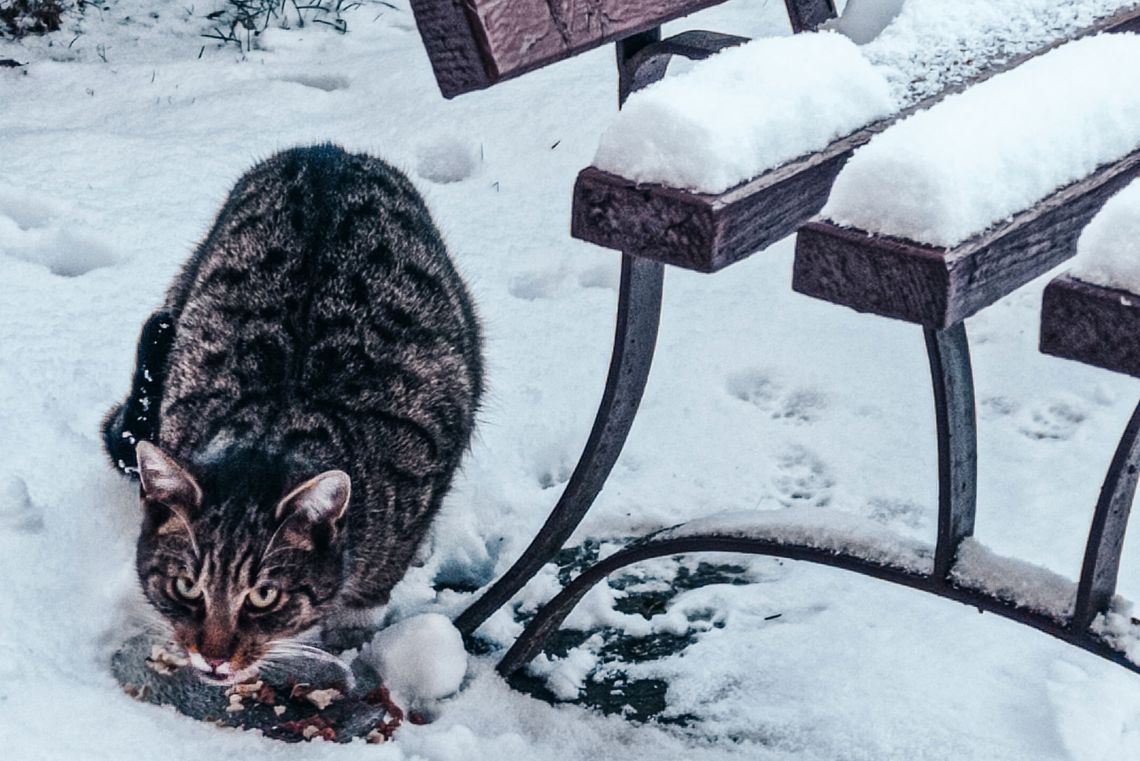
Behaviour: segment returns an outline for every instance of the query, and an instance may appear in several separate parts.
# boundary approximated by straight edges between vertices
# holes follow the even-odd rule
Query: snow
[[[933,562],[933,550],[930,545],[904,536],[897,536],[883,530],[882,525],[861,517],[823,508],[806,508],[726,513],[700,518],[659,533],[654,537],[661,540],[706,535],[757,539],[781,544],[805,546],[830,553],[853,555],[883,566],[888,566],[914,573],[930,573]]]
[[[416,153],[416,171],[419,176],[432,182],[441,183],[458,182],[469,178],[476,172],[479,160],[478,147],[469,140],[460,135],[447,134],[436,136],[420,144]]]
[[[983,72],[1063,40],[1122,9],[1135,5],[1134,0],[1086,0],[1077,4],[1043,0],[852,0],[825,29],[840,32],[861,48],[831,34],[803,34],[791,39],[761,39],[690,66],[682,61],[671,68],[681,71],[633,95],[602,137],[593,165],[632,180],[718,194],[931,96],[956,88]]]
[[[1077,256],[1072,260],[1069,272],[1076,278],[1085,282],[1140,294],[1140,180],[1134,180],[1125,188],[1110,198],[1083,231],[1078,242]]]
[[[815,33],[786,38],[761,39],[719,53],[689,71],[663,80],[632,95],[601,139],[593,165],[624,177],[709,193],[718,193],[808,152],[821,149],[834,140],[895,110],[886,84],[848,39],[835,33]]]
[[[948,248],[980,233],[993,224],[1030,207],[1055,190],[1087,176],[1100,165],[1117,160],[1140,147],[1140,79],[1105,75],[1110,71],[1140,70],[1140,38],[1133,34],[1103,35],[1072,42],[948,99],[889,128],[858,150],[840,173],[821,215],[839,224]]]
[[[876,37],[889,25],[902,9],[907,0],[849,0],[839,17],[825,24],[823,28],[832,29],[846,36],[856,43],[862,45],[868,43]]]
[[[1134,604],[1117,596],[1113,601],[1109,609],[1094,619],[1091,629],[1100,635],[1115,649],[1121,652],[1132,662],[1140,665],[1140,625],[1134,611]]]
[[[952,87],[960,86],[985,70],[1062,40],[1121,10],[1137,6],[1136,0],[1086,0],[1063,2],[1046,0],[905,0],[899,13],[876,38],[861,48],[863,54],[890,83],[892,92],[903,108]],[[893,5],[892,0],[878,0],[885,6]]]
[[[459,690],[467,670],[467,656],[461,634],[446,616],[434,612],[410,617],[387,627],[376,634],[361,655],[378,673],[397,701],[403,700],[413,704],[446,698]]]
[[[391,622],[430,612],[453,617],[514,561],[545,519],[589,433],[613,342],[618,256],[568,237],[571,189],[616,108],[612,50],[602,49],[449,102],[440,98],[407,6],[367,5],[347,13],[347,35],[319,26],[267,32],[251,52],[212,48],[178,4],[122,0],[73,29],[47,40],[0,44],[0,57],[29,62],[25,72],[0,69],[1,215],[22,221],[32,200],[43,223],[102,244],[116,262],[73,277],[57,276],[44,262],[0,254],[0,674],[0,741],[5,759],[45,761],[422,759],[436,761],[623,759],[634,752],[664,759],[794,761],[1094,761],[1138,758],[1139,677],[1025,627],[944,600],[829,568],[767,558],[700,556],[650,561],[630,569],[646,585],[667,586],[681,568],[728,560],[745,568],[744,584],[717,583],[679,593],[644,629],[693,638],[681,653],[627,667],[628,678],[666,681],[666,716],[686,724],[635,723],[568,704],[551,706],[510,688],[493,670],[499,651],[471,657],[461,691],[434,707],[432,724],[402,726],[391,744],[284,745],[252,733],[224,730],[128,698],[110,675],[109,655],[123,642],[139,604],[132,557],[140,518],[134,487],[114,473],[99,450],[98,421],[129,383],[138,331],[241,172],[276,149],[321,138],[375,153],[406,169],[425,195],[476,298],[486,327],[490,390],[475,442],[431,536],[383,615]],[[632,435],[596,505],[574,539],[616,543],[685,521],[727,511],[825,508],[874,521],[891,534],[932,542],[937,504],[934,418],[922,337],[912,326],[848,312],[791,293],[792,242],[788,239],[714,277],[669,271],[658,352]],[[1044,280],[1038,280],[970,320],[980,431],[978,536],[992,549],[1075,579],[1103,474],[1136,400],[1135,380],[1038,354],[1034,332]],[[450,131],[482,146],[484,159],[470,178],[442,185],[418,177],[418,147]],[[757,36],[788,32],[782,3],[735,0],[685,24]],[[631,630],[640,614],[614,616],[623,591],[608,586],[584,607],[579,627],[601,616]],[[1140,553],[1126,545],[1120,594],[1138,598]],[[518,598],[532,609],[557,589],[550,569]],[[502,645],[520,628],[508,610],[480,632]],[[615,669],[585,643],[567,653],[571,662]],[[566,694],[596,677],[565,669]],[[348,84],[337,90],[306,85],[300,73]],[[1122,610],[1111,621],[1126,643],[1131,621]]]
[[[998,555],[974,538],[968,538],[961,543],[951,577],[960,587],[981,591],[997,599],[1015,604],[1015,606],[1048,616],[1059,622],[1071,617],[1077,590],[1076,583],[1048,569],[1027,562]]]

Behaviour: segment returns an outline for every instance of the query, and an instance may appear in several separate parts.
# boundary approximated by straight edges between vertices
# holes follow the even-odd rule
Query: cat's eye
[[[187,576],[179,576],[174,581],[173,587],[178,597],[188,601],[195,601],[201,598],[203,594],[202,588],[197,584],[195,580]]]
[[[247,600],[252,607],[256,609],[268,609],[276,603],[279,597],[279,591],[277,587],[271,584],[262,584],[250,590],[247,596]]]

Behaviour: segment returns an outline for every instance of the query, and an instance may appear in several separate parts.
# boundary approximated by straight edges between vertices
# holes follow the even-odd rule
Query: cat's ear
[[[202,502],[202,492],[196,481],[182,466],[156,446],[146,441],[140,441],[135,449],[138,466],[142,499],[147,505],[160,506],[183,513],[183,518],[197,511]]]
[[[327,543],[334,537],[348,505],[351,494],[351,479],[345,472],[331,469],[303,483],[284,497],[276,506],[276,517],[281,524],[280,537],[285,541],[301,549],[313,549],[316,543]]]

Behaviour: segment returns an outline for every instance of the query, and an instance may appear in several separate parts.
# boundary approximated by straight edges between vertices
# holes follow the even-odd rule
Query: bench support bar
[[[1138,405],[1126,428],[1112,460],[1095,509],[1078,586],[1072,625],[1074,632],[1086,632],[1096,615],[1107,608],[1115,592],[1124,538],[1140,472],[1140,405]]]
[[[521,669],[541,651],[545,643],[589,590],[610,574],[629,565],[648,559],[698,552],[724,552],[787,558],[838,568],[930,593],[993,613],[1039,630],[1138,673],[1140,667],[1104,640],[1085,629],[1072,630],[1068,620],[1060,621],[1048,615],[1032,611],[1015,601],[1001,599],[979,590],[960,587],[946,583],[944,579],[874,562],[848,553],[781,543],[769,539],[707,534],[681,537],[648,538],[614,554],[583,572],[540,610],[496,667],[500,674],[508,676]]]
[[[603,397],[584,451],[556,506],[525,552],[495,584],[455,620],[456,627],[465,635],[471,635],[491,615],[510,600],[562,547],[586,514],[615,464],[630,430],[642,397],[655,349],[661,306],[664,264],[623,255],[615,343]]]
[[[957,323],[944,330],[924,329],[933,385],[938,443],[939,507],[937,542],[934,563],[934,577],[947,580],[961,541],[973,534],[975,520],[977,484],[977,441],[974,388],[967,333],[963,323]]]

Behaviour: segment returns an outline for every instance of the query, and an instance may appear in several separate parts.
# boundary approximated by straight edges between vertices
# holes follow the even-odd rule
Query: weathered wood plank
[[[1030,209],[953,248],[945,249],[839,227],[819,220],[803,226],[797,237],[792,289],[798,292],[855,309],[939,329],[958,323],[1074,255],[1080,232],[1109,197],[1140,175],[1140,149],[1114,163],[1102,167],[1088,177],[1059,190]]]
[[[836,176],[853,152],[895,122],[915,112],[929,108],[947,96],[1010,69],[1065,42],[1061,41],[996,67],[972,81],[926,99],[892,117],[876,123],[836,141],[823,150],[779,167],[720,195],[694,193],[652,184],[640,185],[625,178],[590,167],[581,172],[575,185],[572,236],[603,246],[705,273],[717,270],[765,248],[791,233],[822,209]],[[1070,39],[1096,33],[1140,30],[1140,6],[1097,22]]]
[[[1068,275],[1062,275],[1052,281],[1044,291],[1041,319],[1040,350],[1045,353],[1140,378],[1140,297],[1128,292],[1082,282]]]
[[[716,5],[726,0],[411,0],[411,6],[443,96],[449,97],[488,86],[610,42],[653,28],[682,16]],[[833,0],[784,0],[795,32],[810,28],[835,15]]]
[[[820,153],[818,161],[797,162],[795,170],[770,172],[764,179],[719,196],[694,193],[656,185],[642,185],[592,167],[580,172],[574,190],[571,236],[641,257],[701,272],[715,272],[796,231],[806,219],[823,207],[834,180],[850,153],[826,156]]]

